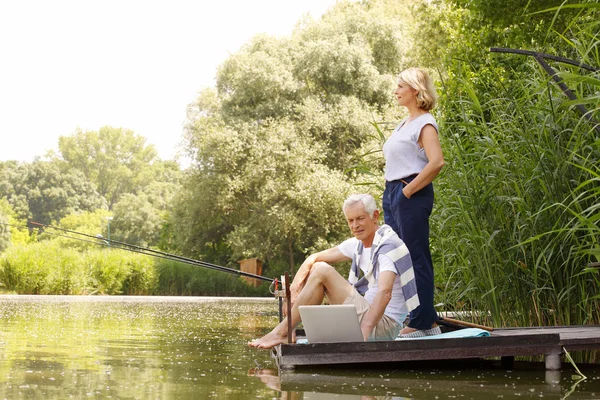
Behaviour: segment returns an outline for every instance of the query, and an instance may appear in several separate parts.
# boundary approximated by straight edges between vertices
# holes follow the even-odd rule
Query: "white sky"
[[[48,150],[57,148],[59,136],[70,135],[78,128],[97,131],[103,125],[131,129],[156,147],[162,159],[173,159],[181,139],[187,104],[194,101],[199,90],[213,85],[218,65],[256,34],[288,35],[302,15],[308,13],[315,19],[319,18],[336,0],[74,0],[0,0],[0,160],[32,161],[35,156],[43,156]]]

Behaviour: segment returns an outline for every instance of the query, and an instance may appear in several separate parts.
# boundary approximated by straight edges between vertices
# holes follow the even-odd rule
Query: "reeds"
[[[454,84],[446,89],[442,136],[447,167],[436,183],[436,206],[432,220],[432,233],[439,299],[447,308],[475,312],[480,323],[505,326],[600,324],[600,269],[587,266],[600,259],[600,136],[595,124],[572,108],[583,102],[596,122],[600,113],[599,76],[573,67],[553,65],[581,101],[570,101],[554,83],[549,75],[532,60],[525,60],[521,71],[510,71],[512,80],[498,73],[493,80],[473,82],[477,72],[465,64],[455,69]],[[569,42],[584,63],[600,66],[598,24],[594,21],[587,26],[578,26],[581,40]],[[496,64],[486,66],[491,72],[500,70]]]
[[[81,247],[76,241],[72,249],[65,240],[59,238],[29,244],[15,245],[6,250],[0,258],[0,280],[4,291],[21,294],[59,294],[78,295],[93,294],[116,295],[189,295],[227,296],[261,296],[268,295],[268,285],[250,286],[236,276],[170,261],[152,258],[145,255],[112,248]]]

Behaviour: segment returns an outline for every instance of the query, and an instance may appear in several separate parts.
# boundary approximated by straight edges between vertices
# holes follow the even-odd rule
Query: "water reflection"
[[[34,398],[41,399],[85,398],[154,399],[401,399],[443,399],[542,398],[600,399],[600,369],[580,366],[589,378],[575,387],[570,372],[549,375],[543,370],[505,370],[482,368],[463,369],[430,367],[422,368],[327,368],[278,374],[268,352],[247,347],[247,342],[268,332],[277,322],[277,303],[271,299],[262,300],[205,298],[36,296],[0,296],[0,399]]]
[[[268,353],[252,351],[245,346],[248,340],[271,329],[277,318],[276,301],[196,298],[158,298],[35,296],[2,296],[0,303],[0,398],[61,398],[75,397],[184,399],[213,398],[274,398],[277,394],[260,383],[247,378],[247,368],[256,362],[266,366],[270,361]]]
[[[297,372],[282,372],[279,377],[275,369],[251,369],[248,374],[259,379],[269,388],[280,391],[280,399],[424,399],[518,399],[535,398],[558,399],[600,399],[600,368],[591,365],[586,368],[592,377],[584,381],[574,376],[568,371],[545,371],[538,366],[527,363],[518,363],[520,370],[505,371],[490,363],[482,363],[483,369],[474,368],[462,369],[434,369],[426,366],[419,369],[388,369],[370,368],[349,370],[324,368]]]

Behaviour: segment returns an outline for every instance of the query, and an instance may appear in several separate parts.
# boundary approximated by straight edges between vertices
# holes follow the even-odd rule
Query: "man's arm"
[[[379,274],[378,281],[378,290],[368,311],[365,315],[361,324],[361,328],[365,342],[368,339],[373,329],[381,319],[388,304],[392,297],[392,290],[396,277],[396,273],[389,271],[384,271]]]

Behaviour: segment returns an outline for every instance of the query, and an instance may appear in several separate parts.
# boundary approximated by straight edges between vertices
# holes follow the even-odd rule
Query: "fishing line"
[[[173,260],[217,270],[262,280],[272,282],[273,279],[258,275],[225,267],[210,263],[160,251],[115,240],[104,238],[101,239],[109,243],[111,247],[115,245],[124,250],[138,252],[152,256],[162,256],[160,258],[168,257]],[[35,222],[31,221],[30,224],[43,227],[92,238],[99,239],[95,236],[75,231]]]
[[[87,234],[67,229],[39,223],[35,222],[30,222],[30,224],[39,229],[41,234],[46,234],[58,236],[103,246],[110,247],[172,261],[180,262],[186,264],[238,275],[270,282],[274,282],[274,279],[214,264],[177,255],[159,251],[148,248],[114,240]],[[48,231],[45,229],[52,229],[64,232],[94,239],[90,240]],[[10,226],[21,229],[32,229],[28,226],[26,227],[5,223],[0,223],[0,224]]]

